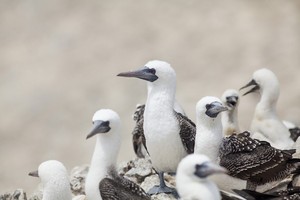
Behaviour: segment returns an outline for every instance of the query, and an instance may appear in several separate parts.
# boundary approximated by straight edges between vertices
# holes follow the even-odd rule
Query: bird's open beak
[[[39,177],[38,172],[38,170],[30,172],[29,173],[28,175],[34,177]]]
[[[117,76],[126,77],[133,77],[141,79],[148,81],[153,82],[159,78],[155,75],[155,71],[154,71],[147,67],[143,67],[142,69],[134,71],[126,72],[119,73]]]
[[[238,97],[236,96],[228,96],[227,98],[226,96],[226,101],[228,106],[232,108],[236,106],[238,99]]]
[[[248,95],[246,94],[252,93],[260,89],[259,85],[257,83],[253,78],[249,83],[239,89],[241,90],[248,87],[253,86],[255,86],[247,92],[243,94],[243,96]]]
[[[93,136],[99,133],[106,133],[110,130],[109,121],[96,120],[95,122],[94,120],[94,125],[92,131],[87,135],[86,139],[88,139]]]

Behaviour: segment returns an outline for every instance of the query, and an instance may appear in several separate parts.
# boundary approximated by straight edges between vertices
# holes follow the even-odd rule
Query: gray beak
[[[127,77],[133,77],[141,79],[148,81],[153,82],[159,78],[155,75],[155,69],[151,69],[147,67],[143,67],[142,69],[134,71],[120,73],[116,76]]]
[[[92,131],[87,135],[86,139],[88,139],[93,136],[99,133],[106,133],[110,130],[109,121],[96,120],[95,122],[94,120],[94,125]]]
[[[235,107],[238,101],[238,97],[236,96],[229,96],[227,97],[226,98],[226,102],[228,106],[232,108]]]
[[[224,106],[219,102],[216,101],[206,105],[206,109],[207,109],[205,113],[207,115],[212,118],[216,118],[220,112],[228,110],[228,108]]]
[[[257,83],[253,78],[249,83],[239,89],[241,90],[248,87],[253,86],[255,86],[247,92],[243,94],[243,96],[248,95],[246,94],[252,93],[260,89],[259,85]]]
[[[30,172],[29,173],[28,175],[34,177],[39,177],[38,172],[38,170]]]
[[[211,162],[206,162],[200,165],[196,165],[196,169],[194,173],[197,176],[201,178],[204,178],[210,175],[218,173],[227,173],[227,170],[224,168],[218,165]]]

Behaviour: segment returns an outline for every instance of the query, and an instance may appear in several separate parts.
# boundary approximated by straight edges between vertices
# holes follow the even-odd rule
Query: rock
[[[156,195],[152,195],[151,197],[151,200],[176,200],[176,199],[173,195],[169,194],[160,194]]]
[[[71,170],[70,181],[72,193],[75,195],[81,195],[85,194],[85,181],[87,173],[89,169],[88,165],[84,165],[84,166],[75,167]]]
[[[126,162],[121,163],[118,167],[119,174],[132,181],[138,184],[146,191],[147,191],[155,185],[159,185],[159,180],[158,176],[155,172],[152,167],[150,157],[144,158],[137,158],[126,163]],[[86,200],[85,195],[85,180],[89,169],[88,165],[84,165],[75,167],[71,171],[70,176],[70,180],[71,190],[74,196],[72,200]],[[0,200],[27,200],[26,193],[21,189],[19,189],[10,194],[8,193],[0,196]],[[164,194],[159,194],[157,195],[153,195],[150,199],[161,200],[176,200],[172,195]],[[165,178],[166,184],[170,187],[175,187],[175,181],[174,176],[165,173]],[[42,189],[38,188],[36,191],[28,200],[42,200]]]
[[[146,191],[147,191],[153,187],[154,185],[158,185],[159,183],[159,179],[158,175],[155,174],[155,175],[148,176],[141,185],[142,188]],[[153,195],[152,194],[151,199],[160,200],[176,200],[176,199],[173,195],[169,194],[159,194],[157,195]],[[170,184],[170,183],[166,181],[166,185],[174,188],[174,186]],[[171,180],[175,179],[173,178],[171,178],[171,176],[169,177],[167,177]]]
[[[152,165],[151,162],[149,158],[141,158],[139,159],[135,159],[131,164],[130,162],[131,168],[125,173],[125,177],[139,184],[143,182],[146,177],[151,175],[155,173],[154,172],[152,169]]]
[[[27,200],[26,194],[22,189],[18,189],[16,190],[11,194],[7,193],[3,195],[0,195],[0,200]]]
[[[33,195],[33,196],[28,199],[31,200],[42,200],[42,195],[38,196],[40,195]]]

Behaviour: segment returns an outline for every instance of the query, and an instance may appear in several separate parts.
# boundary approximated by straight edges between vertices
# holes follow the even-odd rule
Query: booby
[[[64,165],[60,162],[56,160],[49,160],[40,164],[37,171],[30,172],[29,175],[35,177],[39,177],[41,180],[43,187],[43,196],[42,200],[71,200],[72,196],[68,174],[68,173]]]
[[[289,131],[282,122],[279,118],[276,111],[276,106],[279,96],[280,91],[279,86],[279,82],[277,78],[273,72],[266,68],[262,68],[254,72],[252,79],[248,84],[241,88],[242,89],[252,86],[255,86],[243,95],[246,95],[253,92],[257,91],[261,94],[260,100],[256,106],[255,110],[254,117],[251,124],[252,137],[256,138],[256,139],[268,141],[272,146],[281,149],[288,149],[293,147],[294,142],[290,136],[291,135]]]
[[[221,113],[222,124],[223,128],[223,134],[226,136],[232,135],[234,133],[239,133],[240,131],[238,119],[238,112],[239,98],[239,94],[237,90],[233,89],[227,89],[222,95],[221,99],[222,103],[229,109],[226,111]]]
[[[194,154],[203,154],[209,157],[212,162],[219,164],[219,149],[223,138],[222,125],[220,113],[227,111],[228,108],[224,105],[221,102],[217,97],[207,96],[199,100],[196,106],[196,124],[197,130],[195,142],[195,147]],[[218,176],[212,176],[211,179],[217,184],[220,189],[225,191],[232,192],[232,188],[239,189],[246,189],[246,181],[234,178],[226,174],[221,174]]]
[[[264,141],[260,141],[256,139],[252,139],[249,132],[246,131],[237,135],[235,134],[223,139],[220,149],[220,165],[226,168],[231,176],[239,178],[243,180],[247,180],[247,189],[255,190],[257,186],[276,181],[280,181],[288,176],[293,172],[299,168],[300,164],[300,159],[294,159],[292,155],[296,152],[295,149],[287,150],[283,150],[277,149],[271,146],[268,142]]]
[[[178,166],[177,170],[176,179],[176,187],[181,199],[184,200],[205,200],[238,199],[243,199],[245,198],[240,198],[236,195],[223,192],[221,194],[218,188],[214,182],[208,179],[208,176],[218,173],[226,173],[227,171],[226,169],[210,161],[210,160],[207,156],[199,154],[191,154],[182,159]]]
[[[140,200],[150,200],[150,197],[145,193],[143,189],[136,184],[118,175],[115,168],[118,154],[121,142],[121,135],[120,133],[121,127],[119,115],[115,112],[109,109],[101,109],[96,112],[93,117],[93,122],[94,126],[91,132],[87,135],[87,139],[96,135],[97,139],[95,148],[90,167],[87,175],[85,189],[86,195],[88,200],[103,200],[116,199],[129,200],[133,199]]]
[[[135,127],[134,128],[132,132],[132,136],[133,148],[135,153],[139,158],[143,158],[148,154],[146,144],[143,127],[144,117],[143,118],[145,108],[145,104],[140,105],[139,103],[136,107],[136,109],[133,116],[133,120],[136,121]],[[185,116],[185,113],[183,109],[177,101],[175,99],[174,110],[178,113],[180,113]]]
[[[155,61],[150,61],[141,69],[135,71],[120,73],[118,76],[139,78],[147,81],[148,95],[145,108],[143,127],[148,151],[154,168],[159,172],[160,185],[152,188],[148,191],[149,194],[166,193],[175,193],[175,190],[166,186],[164,180],[163,172],[175,172],[178,164],[183,157],[194,152],[194,142],[196,130],[193,122],[183,115],[175,111],[174,107],[176,87],[176,74],[170,64],[162,61],[154,60]]]
[[[250,138],[250,132],[244,132],[237,135],[235,134],[228,137],[223,137],[221,120],[218,116],[219,112],[226,110],[219,99],[215,97],[204,97],[198,102],[196,107],[197,111],[197,130],[195,146],[195,153],[205,154],[214,162],[219,162],[219,164],[227,169],[230,176],[238,178],[247,181],[247,189],[256,189],[256,186],[275,181],[279,181],[285,178],[298,168],[300,164],[300,159],[293,159],[292,155],[296,150],[281,150],[274,148],[267,142]],[[223,180],[216,180],[216,182],[222,190],[225,184]],[[243,183],[240,180],[240,185],[238,184],[231,185],[231,189],[239,189]]]

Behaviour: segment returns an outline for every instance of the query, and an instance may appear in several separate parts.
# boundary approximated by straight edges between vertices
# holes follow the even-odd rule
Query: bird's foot
[[[153,187],[148,191],[149,196],[150,195],[154,195],[162,193],[171,194],[177,199],[179,199],[179,196],[175,188],[173,188],[166,186],[162,187],[158,185],[157,185]]]

